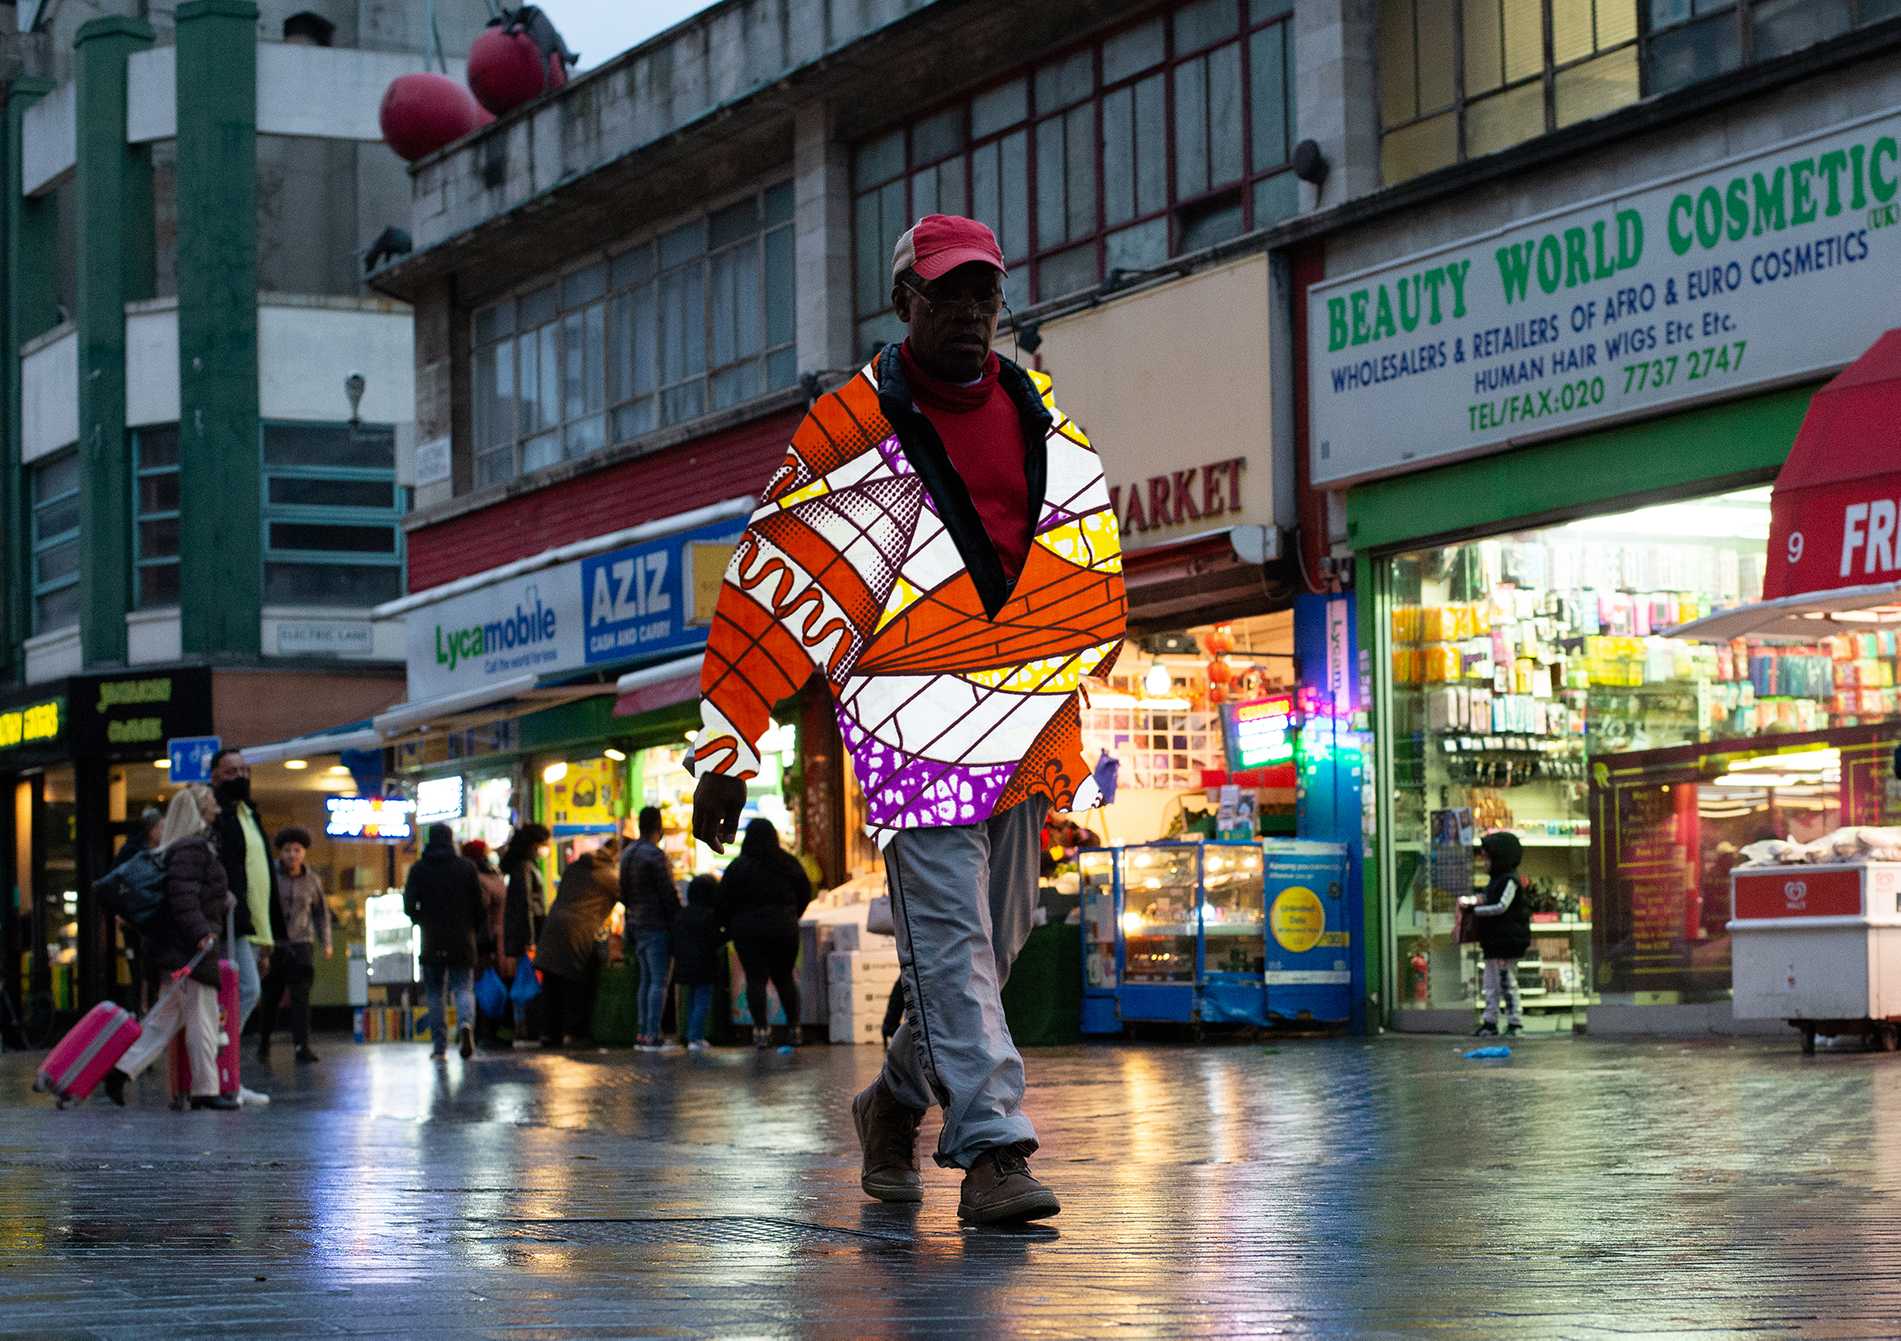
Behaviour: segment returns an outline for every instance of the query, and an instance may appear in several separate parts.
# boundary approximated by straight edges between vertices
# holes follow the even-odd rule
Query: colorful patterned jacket
[[[842,387],[820,398],[802,423],[736,550],[719,596],[702,672],[703,718],[691,765],[696,775],[754,776],[772,707],[798,690],[815,669],[826,677],[868,807],[868,829],[881,845],[901,828],[976,823],[1039,793],[1062,809],[1089,809],[1100,797],[1081,755],[1078,689],[1083,676],[1107,671],[1125,634],[1126,608],[1118,534],[1099,459],[1080,429],[1055,408],[1048,377],[1002,360],[1000,378],[1023,420],[1035,543],[1013,587],[943,444],[912,399],[895,344]]]

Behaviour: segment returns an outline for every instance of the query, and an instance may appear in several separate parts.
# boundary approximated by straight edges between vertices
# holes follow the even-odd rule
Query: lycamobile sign
[[[461,663],[492,655],[554,644],[559,619],[555,610],[543,605],[537,595],[530,609],[517,604],[511,615],[483,624],[446,628],[439,622],[434,627],[435,662],[453,672]]]
[[[1313,478],[1326,484],[1412,468],[1570,429],[1588,421],[1737,392],[1750,386],[1825,372],[1850,361],[1895,319],[1894,293],[1901,252],[1901,113],[1889,113],[1720,165],[1713,170],[1589,202],[1444,250],[1314,286],[1308,299]]]

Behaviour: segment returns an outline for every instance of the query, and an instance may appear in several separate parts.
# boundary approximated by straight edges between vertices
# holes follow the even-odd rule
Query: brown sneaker
[[[1029,1173],[1026,1157],[1013,1146],[981,1151],[966,1174],[960,1196],[959,1219],[975,1223],[1021,1222],[1047,1218],[1059,1214],[1060,1206],[1055,1194]]]
[[[915,1147],[923,1114],[900,1103],[880,1077],[853,1099],[852,1112],[863,1155],[861,1187],[868,1196],[884,1202],[917,1203],[923,1199]]]

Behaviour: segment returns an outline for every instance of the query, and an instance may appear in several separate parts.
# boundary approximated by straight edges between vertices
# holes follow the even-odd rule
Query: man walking
[[[853,1101],[867,1194],[886,1201],[922,1200],[914,1145],[924,1109],[936,1102],[945,1112],[936,1161],[966,1170],[958,1214],[976,1223],[1035,1219],[1058,1213],[1057,1197],[1028,1171],[1037,1136],[1023,1108],[1024,1068],[1004,1021],[1000,992],[1031,925],[1042,821],[1049,809],[1084,810],[1098,803],[1097,787],[1081,757],[1077,689],[1083,676],[1107,672],[1124,636],[1126,611],[1117,531],[1099,461],[1082,432],[1054,406],[1049,379],[992,353],[1005,269],[992,230],[973,219],[931,214],[899,238],[892,263],[892,302],[909,335],[811,408],[739,545],[719,597],[702,673],[702,727],[695,741],[694,835],[719,850],[733,838],[772,709],[816,671],[827,679],[888,871],[906,1007],[879,1078]]]
[[[480,932],[488,917],[476,866],[457,852],[449,825],[438,823],[429,827],[424,851],[408,872],[403,897],[405,913],[422,931],[421,959],[433,1059],[445,1059],[448,1041],[445,1002],[452,1000],[456,1009],[458,1049],[465,1061],[474,1054],[473,1029],[476,1013],[473,994],[473,974]]]
[[[239,749],[226,747],[214,757],[210,777],[220,810],[215,826],[219,856],[236,903],[230,953],[238,976],[239,1018],[233,1026],[241,1034],[261,996],[261,977],[274,944],[274,932],[282,932],[282,914],[278,899],[276,865],[250,793],[251,768]],[[242,1086],[238,1097],[246,1104],[269,1103],[269,1097]]]
[[[619,866],[619,886],[640,974],[636,1049],[647,1053],[666,1049],[662,1024],[671,968],[671,931],[681,907],[668,858],[659,845],[664,830],[659,808],[647,805],[638,814],[638,839],[625,850]]]

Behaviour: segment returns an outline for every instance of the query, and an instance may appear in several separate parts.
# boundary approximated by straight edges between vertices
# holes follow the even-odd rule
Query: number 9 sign
[[[1790,532],[1787,538],[1787,560],[1793,566],[1801,561],[1805,546],[1804,534],[1799,530]]]

